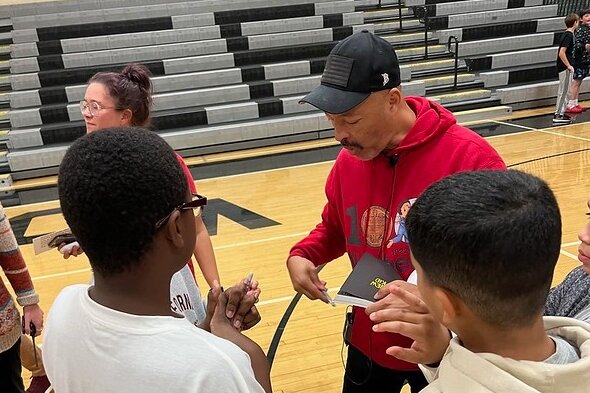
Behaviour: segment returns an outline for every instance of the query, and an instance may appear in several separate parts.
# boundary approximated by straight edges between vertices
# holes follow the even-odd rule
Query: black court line
[[[590,151],[590,148],[583,148],[585,149],[581,149],[564,152],[537,158],[532,159],[508,165],[507,167],[510,168],[514,168],[514,167],[530,163],[558,157],[563,156],[574,154],[581,153],[581,152]]]
[[[267,360],[268,360],[270,369],[271,369],[274,361],[280,340],[283,334],[287,324],[294,310],[302,296],[302,293],[297,293],[291,301],[279,323],[271,341],[267,354]],[[317,268],[317,274],[321,271],[325,265],[325,264]]]
[[[271,370],[274,361],[280,340],[283,334],[287,324],[294,310],[302,296],[302,293],[297,293],[291,301],[279,323],[271,341],[267,354],[267,359],[269,364]]]

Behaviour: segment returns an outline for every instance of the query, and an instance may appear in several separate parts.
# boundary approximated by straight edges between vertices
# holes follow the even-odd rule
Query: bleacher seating
[[[62,156],[70,143],[86,131],[77,105],[84,93],[86,81],[96,72],[121,69],[126,62],[140,62],[148,67],[154,76],[154,126],[173,147],[186,156],[330,136],[331,131],[325,117],[310,106],[297,104],[300,98],[319,83],[327,54],[339,40],[364,28],[382,36],[395,47],[401,64],[403,88],[406,94],[425,95],[454,110],[494,106],[507,96],[493,91],[503,81],[521,83],[532,77],[549,78],[551,57],[563,23],[554,5],[543,6],[543,0],[469,0],[459,1],[403,0],[401,5],[395,0],[203,0],[196,1],[132,0],[124,2],[109,0],[64,0],[33,6],[26,4],[0,7],[0,43],[8,30],[12,44],[0,56],[0,87],[11,94],[0,94],[0,104],[11,111],[0,112],[0,144],[3,140],[8,150],[0,155],[0,165],[16,179],[55,173]],[[459,38],[458,91],[452,91],[456,61],[446,44],[450,36]],[[421,6],[426,6],[431,30],[425,33]],[[539,73],[527,73],[527,67],[536,67]],[[425,42],[428,46],[428,59],[424,58]]]

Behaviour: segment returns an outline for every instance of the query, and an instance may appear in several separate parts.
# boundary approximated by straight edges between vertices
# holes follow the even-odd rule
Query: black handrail
[[[399,31],[400,33],[403,32],[402,19],[402,5],[401,0],[398,0],[398,7],[399,25]]]
[[[451,47],[452,42],[453,40],[455,44],[454,57],[454,77],[453,90],[457,90],[458,76],[458,71],[459,49],[459,41],[457,37],[455,36],[450,36],[448,40],[447,46],[449,51],[452,52]]]
[[[428,10],[426,6],[419,6],[415,8],[415,12],[419,18],[420,22],[424,24],[424,48],[425,52],[424,55],[424,59],[428,59],[428,31],[429,25],[428,14]]]

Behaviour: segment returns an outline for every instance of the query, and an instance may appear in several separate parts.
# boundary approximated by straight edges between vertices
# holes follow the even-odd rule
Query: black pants
[[[348,346],[348,355],[342,393],[371,393],[375,392],[394,393],[399,393],[406,382],[410,385],[412,393],[418,393],[429,384],[420,370],[414,371],[398,371],[382,367],[373,362],[361,352],[352,346]]]
[[[11,348],[4,352],[0,353],[0,392],[5,393],[25,393],[23,381],[21,375],[22,369],[20,355],[20,338]]]

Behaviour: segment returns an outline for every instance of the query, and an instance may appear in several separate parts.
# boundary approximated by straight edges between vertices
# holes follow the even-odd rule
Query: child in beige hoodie
[[[477,171],[452,175],[429,187],[415,203],[407,216],[408,235],[412,251],[412,260],[417,272],[420,298],[393,286],[391,292],[400,296],[417,312],[432,313],[437,320],[458,335],[452,340],[440,364],[422,369],[431,384],[421,392],[477,393],[482,392],[569,392],[588,392],[590,388],[590,325],[584,322],[562,317],[542,317],[560,247],[561,237],[561,221],[556,199],[546,183],[536,177],[517,171]]]

